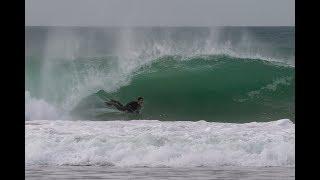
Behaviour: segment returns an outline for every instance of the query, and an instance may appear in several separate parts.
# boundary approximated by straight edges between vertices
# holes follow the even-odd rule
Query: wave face
[[[26,165],[87,165],[91,166],[96,165],[117,166],[121,167],[128,166],[140,166],[153,167],[158,166],[181,167],[212,166],[295,166],[295,125],[288,119],[261,123],[234,124],[228,123],[220,123],[200,121],[195,122],[187,121],[164,122],[148,120],[128,121],[109,121],[105,122],[93,121],[26,121]]]
[[[260,120],[272,120],[286,117],[294,119],[294,113],[293,109],[294,103],[294,69],[291,67],[278,66],[271,63],[266,63],[260,60],[248,59],[241,59],[228,56],[208,56],[204,57],[193,57],[187,60],[180,60],[176,57],[166,57],[159,60],[139,71],[134,76],[130,84],[122,87],[114,93],[110,94],[111,97],[115,97],[125,102],[129,100],[128,97],[144,96],[146,101],[142,119],[159,119],[182,120],[186,119],[193,120],[201,119],[206,120],[228,120],[228,122],[232,122]]]
[[[230,122],[270,121],[276,119],[288,118],[294,120],[294,29],[289,27],[257,28],[75,28],[63,28],[27,27],[26,35],[26,119],[61,119],[66,118],[100,120],[129,119],[188,120],[198,120]],[[120,113],[104,107],[105,97],[117,99],[124,103],[134,99],[138,96],[144,96],[145,104],[142,115],[137,116]],[[50,107],[47,114],[36,114],[44,105]]]

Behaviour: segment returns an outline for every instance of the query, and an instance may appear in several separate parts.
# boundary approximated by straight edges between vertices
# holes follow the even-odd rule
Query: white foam
[[[164,122],[153,120],[115,121],[50,121],[44,120],[30,121],[26,121],[26,133],[25,137],[26,143],[26,165],[34,164],[61,165],[104,165],[127,166],[171,166],[176,167],[199,166],[219,166],[223,165],[246,166],[295,166],[295,125],[287,119],[277,121],[262,123],[233,124],[229,123],[218,123],[201,121],[195,122],[186,121]]]
[[[57,109],[56,108],[45,101],[41,99],[32,98],[30,95],[30,94],[27,90],[25,93],[25,119],[28,120],[47,119],[55,119],[59,118],[59,113]]]

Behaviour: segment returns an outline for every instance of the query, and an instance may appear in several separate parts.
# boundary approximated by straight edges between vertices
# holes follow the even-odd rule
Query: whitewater
[[[126,167],[131,166],[160,167],[166,166],[171,167],[227,166],[294,166],[295,162],[295,125],[288,119],[281,120],[263,123],[258,123],[254,122],[245,124],[219,123],[200,121],[194,122],[186,121],[164,122],[153,120],[111,121],[54,121],[42,120],[28,121],[25,123],[26,129],[26,165],[56,165],[109,166]]]

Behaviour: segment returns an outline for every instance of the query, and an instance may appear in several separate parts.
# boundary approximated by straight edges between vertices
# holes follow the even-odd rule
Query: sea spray
[[[43,100],[36,99],[31,97],[29,92],[27,90],[25,93],[25,119],[27,120],[46,119],[58,119],[60,114],[58,110],[53,106]]]

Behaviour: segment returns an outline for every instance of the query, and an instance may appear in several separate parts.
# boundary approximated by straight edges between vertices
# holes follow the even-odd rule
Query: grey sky
[[[26,0],[26,26],[84,26],[295,26],[295,4],[294,0]]]

